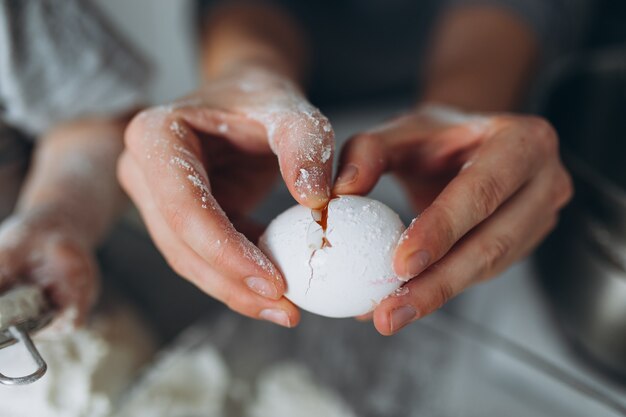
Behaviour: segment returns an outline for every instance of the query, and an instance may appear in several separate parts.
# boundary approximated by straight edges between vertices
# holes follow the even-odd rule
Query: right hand
[[[334,135],[327,119],[308,102],[292,82],[261,69],[236,71],[225,77],[213,81],[193,94],[169,106],[151,108],[141,113],[130,124],[126,133],[126,148],[118,167],[118,175],[123,186],[137,206],[156,245],[176,272],[234,310],[247,316],[268,320],[287,327],[295,326],[299,320],[299,310],[284,297],[285,283],[280,273],[264,254],[233,226],[232,221],[242,230],[251,223],[245,217],[253,207],[271,188],[279,168],[289,191],[299,203],[312,208],[322,208],[330,197]]]

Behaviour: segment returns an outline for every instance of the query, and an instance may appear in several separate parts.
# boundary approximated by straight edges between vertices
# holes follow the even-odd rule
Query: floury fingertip
[[[311,208],[319,208],[324,206],[329,200],[331,194],[329,184],[329,177],[324,169],[318,166],[311,166],[313,167],[300,168],[294,186],[301,203]]]
[[[431,258],[430,254],[424,250],[419,250],[405,257],[399,268],[396,268],[396,272],[402,281],[407,281],[414,277],[418,275],[426,269],[430,262]]]

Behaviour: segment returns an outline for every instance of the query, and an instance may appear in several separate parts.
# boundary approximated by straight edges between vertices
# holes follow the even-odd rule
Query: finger
[[[140,170],[156,206],[171,230],[188,246],[211,265],[239,274],[243,277],[251,276],[265,278],[271,287],[275,298],[279,298],[284,291],[284,283],[279,272],[263,253],[235,229],[215,199],[211,192],[207,171],[201,162],[202,158],[202,149],[198,138],[178,113],[164,114],[160,111],[150,111],[132,121],[126,133],[127,147]],[[216,259],[215,243],[220,244],[224,256]],[[170,128],[175,122],[178,126],[180,134]]]
[[[43,288],[49,300],[57,310],[55,328],[70,330],[76,326],[84,324],[90,312],[96,301],[99,290],[98,270],[94,261],[84,251],[73,244],[60,239],[50,241],[41,254],[32,260],[33,265],[25,278]]]
[[[435,311],[468,287],[479,280],[471,280],[467,278],[478,272],[466,259],[484,256],[479,250],[466,250],[458,252],[454,249],[450,254],[450,259],[444,258],[443,265],[436,264],[427,270],[418,278],[409,281],[405,286],[409,289],[404,296],[388,301],[383,302],[374,313],[374,324],[377,330],[383,335],[393,335],[408,324],[425,316]],[[552,229],[556,220],[552,219],[543,219],[534,229],[533,234],[527,242],[528,246],[535,247]],[[531,249],[524,246],[525,250],[519,252],[525,255]],[[469,268],[462,272],[463,267]],[[458,264],[450,266],[453,262]]]
[[[267,121],[269,139],[273,150],[277,154],[282,176],[292,196],[301,204],[311,208],[320,208],[326,205],[330,197],[332,177],[332,168],[334,148],[334,133],[329,122],[319,111],[307,103],[295,113],[291,112],[271,118]]]
[[[283,297],[276,302],[267,297],[267,293],[257,281],[241,280],[238,275],[226,270],[221,270],[211,265],[185,244],[169,227],[163,218],[152,197],[142,173],[129,154],[125,152],[120,160],[118,168],[121,182],[133,200],[138,202],[138,208],[155,243],[170,265],[175,271],[189,280],[205,292],[239,313],[254,318],[268,320],[287,327],[295,326],[299,322],[300,314],[297,308]],[[222,245],[215,242],[216,259],[226,256]]]
[[[512,263],[524,256],[539,243],[556,224],[557,210],[560,204],[554,195],[562,193],[559,186],[546,187],[539,179],[525,187],[514,197],[504,205],[489,219],[467,235],[441,260],[426,270],[418,277],[405,284],[406,291],[394,297],[389,297],[382,301],[375,311],[374,316],[375,326],[381,334],[391,335],[407,324],[434,311],[472,284],[500,273]]]
[[[3,291],[16,283],[21,269],[19,260],[23,258],[22,255],[13,251],[4,249],[0,249],[0,291]]]
[[[416,218],[405,232],[399,243],[394,256],[394,268],[397,274],[405,280],[417,275],[444,255],[461,237],[478,224],[494,213],[496,209],[532,178],[536,173],[537,167],[544,163],[546,156],[541,146],[537,146],[538,141],[529,139],[524,132],[511,131],[504,128],[477,150],[473,158],[444,189],[428,208]]]
[[[250,111],[241,115],[224,113],[200,107],[180,109],[181,115],[191,127],[202,132],[225,135],[234,143],[248,151],[262,152],[270,149],[277,155],[282,176],[291,194],[299,203],[311,208],[319,208],[324,206],[330,197],[330,190],[334,149],[334,133],[328,119],[302,97],[283,105],[259,111]]]
[[[0,228],[0,291],[4,291],[9,287],[15,284],[23,272],[26,256],[25,249],[22,244],[19,244],[19,229],[13,221],[7,219]]]
[[[356,194],[363,195],[369,193],[386,170],[396,170],[401,171],[408,168],[415,173],[421,166],[423,170],[439,165],[453,155],[458,155],[462,149],[469,149],[484,134],[487,123],[483,122],[480,128],[473,122],[463,125],[447,125],[429,118],[418,112],[397,118],[365,133],[354,136],[344,146],[341,153],[339,171],[333,190],[333,194]],[[405,160],[410,160],[410,167],[402,166]],[[412,158],[406,158],[407,152],[411,152]]]
[[[387,168],[388,162],[387,160],[388,156],[384,139],[378,135],[374,134],[361,134],[350,139],[344,146],[341,153],[339,173],[333,188],[333,193],[337,195],[349,194],[366,195],[371,191]]]
[[[351,194],[364,195],[369,193],[374,187],[384,172],[389,168],[391,156],[395,150],[407,142],[414,146],[433,131],[427,125],[425,129],[421,129],[422,124],[416,114],[409,114],[397,118],[367,132],[352,137],[342,148],[338,173],[333,189],[333,194]]]

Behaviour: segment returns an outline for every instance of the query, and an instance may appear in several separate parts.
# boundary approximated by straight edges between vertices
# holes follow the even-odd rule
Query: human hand
[[[298,202],[312,208],[324,207],[330,195],[334,136],[328,120],[308,102],[293,83],[264,69],[230,71],[228,76],[213,80],[194,94],[169,106],[153,108],[143,112],[132,121],[126,132],[126,149],[119,163],[118,172],[121,183],[137,206],[156,245],[176,272],[234,310],[247,316],[269,320],[289,328],[299,321],[299,310],[282,296],[285,290],[285,283],[279,271],[262,252],[237,230],[251,225],[246,216],[250,210],[269,190],[275,179],[279,168],[288,189]]]
[[[55,319],[50,327],[53,332],[64,333],[83,323],[95,301],[98,290],[98,271],[92,251],[71,224],[71,219],[53,210],[41,209],[42,210],[17,213],[5,220],[0,226],[0,291],[6,290],[10,287],[22,283],[29,283],[40,286],[56,311]]]
[[[402,236],[395,251],[393,265],[397,274],[408,282],[398,291],[378,304],[372,316],[377,330],[384,335],[391,335],[407,324],[432,312],[471,285],[496,275],[530,252],[556,224],[559,210],[572,196],[571,180],[559,158],[557,135],[550,125],[541,118],[508,114],[468,115],[445,107],[425,106],[416,111],[398,118],[380,127],[353,137],[342,150],[339,174],[333,191],[338,194],[368,194],[384,172],[392,172],[404,187],[418,215]]]

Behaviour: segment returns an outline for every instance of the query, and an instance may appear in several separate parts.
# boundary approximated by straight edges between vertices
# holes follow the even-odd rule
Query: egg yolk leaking
[[[326,237],[326,233],[328,221],[328,210],[330,202],[334,199],[340,198],[337,196],[332,196],[329,200],[327,204],[321,209],[317,210],[312,210],[312,215],[315,222],[321,227],[322,231],[322,243],[321,248],[332,247],[332,244],[328,241]]]
[[[312,250],[308,263],[310,268],[309,289],[313,278],[314,272],[312,262],[314,256],[317,251],[326,248],[331,248],[332,244],[327,240],[326,233],[328,222],[328,212],[330,201],[339,197],[334,195],[322,209],[316,210],[311,210],[312,217],[315,222],[321,228],[309,228],[308,237],[309,246]]]
[[[328,208],[330,201],[319,211],[319,220],[315,220],[321,227],[323,232],[322,241],[322,248],[327,247],[332,247],[332,246],[326,237],[326,232],[328,221]]]

